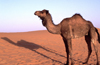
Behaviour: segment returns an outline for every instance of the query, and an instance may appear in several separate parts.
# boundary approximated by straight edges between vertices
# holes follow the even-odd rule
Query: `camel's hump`
[[[80,15],[82,14],[76,13],[71,17],[79,17],[84,18]]]

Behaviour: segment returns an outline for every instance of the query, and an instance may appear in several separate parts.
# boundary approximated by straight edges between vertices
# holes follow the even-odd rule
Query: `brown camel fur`
[[[85,62],[83,63],[87,63],[91,54],[92,50],[91,47],[91,43],[92,41],[95,50],[97,61],[97,65],[99,65],[98,55],[98,51],[97,46],[95,42],[96,38],[96,32],[98,33],[97,29],[96,29],[90,21],[87,21],[84,19],[83,18],[80,14],[74,14],[72,17],[63,19],[58,25],[54,25],[53,20],[52,22],[52,18],[48,10],[44,10],[40,11],[36,11],[34,14],[38,16],[42,21],[43,26],[45,26],[50,33],[56,34],[60,34],[62,37],[65,44],[66,51],[67,55],[67,61],[65,65],[69,65],[69,56],[70,54],[71,64],[71,65],[75,64],[73,63],[72,52],[72,44],[71,39],[79,38],[80,37],[84,36],[87,43],[88,49],[88,56]]]

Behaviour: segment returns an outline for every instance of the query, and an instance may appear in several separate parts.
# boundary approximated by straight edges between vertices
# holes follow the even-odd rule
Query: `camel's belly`
[[[88,34],[90,28],[89,25],[85,24],[78,24],[80,25],[76,24],[74,25],[69,25],[63,26],[61,30],[63,37],[65,37],[67,39],[74,38],[72,39],[77,38],[84,36]]]
[[[87,35],[89,31],[89,26],[87,25],[88,26],[84,25],[86,26],[82,25],[77,25],[79,26],[73,26],[71,35],[73,39],[74,38],[77,38]]]

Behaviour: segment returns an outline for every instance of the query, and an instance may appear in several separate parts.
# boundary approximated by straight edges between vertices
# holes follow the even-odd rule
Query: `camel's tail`
[[[96,30],[98,37],[98,41],[100,44],[100,35],[97,28],[94,29]]]

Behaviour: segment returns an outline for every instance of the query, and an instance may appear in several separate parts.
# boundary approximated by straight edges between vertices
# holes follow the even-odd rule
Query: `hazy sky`
[[[100,28],[100,0],[0,0],[0,32],[24,32],[31,31],[42,30],[46,30],[46,28],[42,26],[41,20],[36,16],[35,17],[34,12],[37,10],[41,10],[45,9],[49,10],[50,14],[51,13],[54,23],[57,24],[63,19],[67,17],[71,17],[72,15],[76,13],[80,13],[86,20],[90,20],[94,25],[96,27]]]

